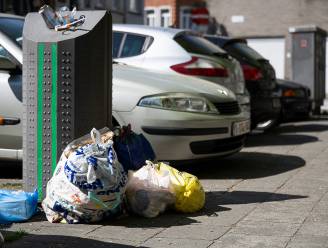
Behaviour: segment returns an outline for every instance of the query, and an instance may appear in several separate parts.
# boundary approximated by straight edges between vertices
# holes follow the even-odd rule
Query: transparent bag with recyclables
[[[150,161],[146,161],[147,164],[135,172],[129,170],[129,177],[127,186],[126,191],[126,197],[128,208],[134,213],[146,217],[150,218],[158,216],[161,213],[165,211],[168,206],[173,205],[175,201],[175,197],[173,192],[170,187],[170,177],[168,173],[164,172],[158,171],[156,165],[152,164]]]
[[[69,144],[63,153],[54,173],[54,175],[47,184],[47,193],[46,198],[42,201],[42,206],[49,222],[59,222],[64,221],[68,223],[91,222],[95,222],[117,214],[121,208],[127,178],[123,168],[117,159],[116,154],[113,148],[113,142],[111,139],[110,131],[101,133],[97,130],[93,129],[90,136],[85,136]]]

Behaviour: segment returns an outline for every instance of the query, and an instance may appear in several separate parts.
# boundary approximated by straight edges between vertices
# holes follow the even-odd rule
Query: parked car
[[[202,37],[198,34],[188,30],[168,28],[160,28],[141,25],[113,24],[113,58],[117,61],[130,65],[155,70],[162,73],[173,74],[181,74],[201,78],[222,85],[231,90],[235,93],[243,111],[250,112],[250,102],[249,95],[245,88],[245,83],[242,70],[238,61],[230,56],[224,51]],[[187,79],[184,84],[189,84]]]
[[[144,134],[152,145],[159,160],[186,160],[226,155],[238,152],[243,146],[245,136],[249,131],[249,120],[241,110],[233,92],[220,85],[196,78],[192,78],[181,75],[169,75],[120,64],[113,64],[113,121],[119,125],[126,125],[131,123],[135,132]],[[22,80],[21,76],[22,54],[21,43],[16,43],[16,38],[9,38],[0,31],[0,115],[8,117],[21,118],[23,109],[22,100]],[[0,126],[0,159],[22,159],[22,124],[12,126]],[[14,17],[0,17],[0,30],[4,19],[8,18],[15,19]],[[21,37],[22,29],[16,36]],[[184,83],[188,80],[188,84]]]
[[[281,98],[281,102],[282,106],[281,113],[279,120],[281,122],[296,119],[303,119],[309,117],[311,110],[312,101],[310,98],[311,93],[309,88],[298,83],[287,80],[277,79],[277,83],[278,85],[277,90],[278,94]]]
[[[267,59],[266,59],[253,49],[247,45],[247,41],[244,39],[238,39],[213,35],[204,35],[205,38],[226,51],[240,62],[243,70],[246,83],[246,87],[250,94],[251,98],[251,113],[252,127],[254,128],[257,126],[264,130],[274,127],[280,115],[281,109],[281,104],[279,96],[276,95],[276,88],[277,86],[275,72],[272,66]]]

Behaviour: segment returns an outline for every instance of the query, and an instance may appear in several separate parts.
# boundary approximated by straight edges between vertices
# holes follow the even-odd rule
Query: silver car
[[[198,34],[189,30],[168,28],[152,27],[142,25],[122,24],[113,24],[113,56],[115,60],[130,65],[155,70],[162,73],[171,74],[182,74],[207,80],[222,85],[231,90],[235,93],[240,104],[244,111],[250,111],[250,100],[249,95],[245,87],[245,82],[242,68],[237,60],[229,56],[226,52],[205,39]]]
[[[182,75],[169,75],[129,66],[118,64],[113,64],[113,121],[119,125],[125,125],[131,123],[134,131],[138,133],[143,133],[152,145],[159,160],[185,160],[232,154],[239,151],[243,146],[245,136],[249,131],[249,117],[240,109],[233,92],[220,85],[196,78],[187,77]],[[22,84],[21,77],[22,51],[19,43],[0,32],[0,47],[3,52],[0,58],[0,115],[18,118],[22,117]],[[22,159],[22,126],[20,124],[15,126],[0,126],[0,158],[15,159]],[[1,67],[5,64],[7,68]]]

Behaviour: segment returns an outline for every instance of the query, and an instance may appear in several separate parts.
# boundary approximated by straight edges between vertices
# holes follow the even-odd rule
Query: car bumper
[[[189,160],[219,156],[223,156],[237,152],[243,147],[245,135],[232,136],[232,127],[235,123],[249,120],[243,112],[237,115],[229,116],[213,115],[172,111],[163,110],[141,107],[137,107],[131,112],[117,112],[123,122],[123,125],[132,124],[132,129],[137,133],[143,133],[151,144],[156,154],[158,160],[164,160],[168,161],[175,160]]]
[[[265,121],[279,118],[281,110],[281,102],[280,98],[276,97],[252,97],[251,100],[251,113],[252,125],[255,126],[259,123]]]
[[[304,98],[283,98],[281,99],[282,109],[282,118],[285,120],[300,118],[308,116],[311,110],[311,107],[312,103],[310,99]]]

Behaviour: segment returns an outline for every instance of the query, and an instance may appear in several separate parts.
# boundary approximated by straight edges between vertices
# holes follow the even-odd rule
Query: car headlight
[[[209,113],[218,114],[219,112],[215,106],[208,100],[204,97],[196,95],[189,94],[183,93],[169,93],[165,94],[161,94],[157,95],[147,96],[143,98],[139,101],[138,106],[154,108],[177,111],[190,112],[205,113]]]

